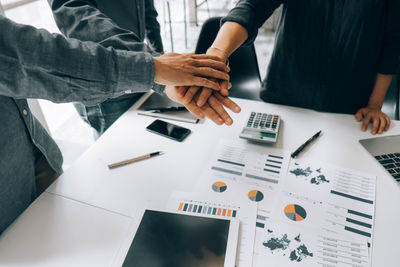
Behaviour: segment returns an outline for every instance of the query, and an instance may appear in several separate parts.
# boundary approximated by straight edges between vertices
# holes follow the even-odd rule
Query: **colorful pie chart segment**
[[[258,202],[262,201],[264,197],[263,193],[257,190],[253,190],[248,193],[248,195],[249,199],[253,201]]]
[[[212,189],[213,191],[221,193],[227,190],[227,185],[223,182],[216,182],[212,184]]]
[[[296,204],[289,204],[291,205],[287,205],[284,209],[284,212],[287,218],[288,218],[293,221],[297,221],[296,222],[304,220],[306,218],[307,214],[306,210],[302,207]]]

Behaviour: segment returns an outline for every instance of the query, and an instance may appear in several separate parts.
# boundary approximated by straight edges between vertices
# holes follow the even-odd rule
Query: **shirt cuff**
[[[116,67],[118,72],[117,85],[114,91],[114,95],[120,95],[129,92],[133,93],[140,92],[146,92],[152,89],[163,92],[164,86],[156,84],[154,81],[155,75],[155,67],[153,58],[152,54],[145,52],[135,52],[116,50],[116,54],[117,62]]]

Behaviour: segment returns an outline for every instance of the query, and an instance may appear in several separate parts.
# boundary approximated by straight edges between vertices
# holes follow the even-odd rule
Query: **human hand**
[[[153,59],[154,60],[155,68],[155,82],[163,85],[186,86],[199,86],[208,88],[219,91],[221,86],[216,82],[211,80],[212,78],[220,80],[229,80],[229,75],[226,73],[229,72],[229,67],[222,63],[220,57],[209,55],[181,54],[169,53]]]
[[[208,88],[202,88],[202,90],[200,94],[196,103],[200,107],[204,105],[212,94],[212,90]],[[227,55],[222,51],[218,49],[213,48],[209,48],[211,49],[208,49],[206,54],[209,55],[216,56],[221,59],[222,62],[226,63],[227,59]],[[231,85],[229,81],[223,80],[221,81],[220,82],[220,91],[221,95],[226,96],[230,95],[229,94],[228,90],[230,89]],[[186,97],[186,99],[189,98],[196,93],[197,93],[195,89],[191,88],[190,88]]]
[[[372,123],[372,128],[371,132],[374,136],[376,133],[380,134],[384,133],[382,132],[388,130],[391,122],[390,118],[384,113],[381,111],[381,107],[372,105],[370,105],[364,108],[360,109],[359,109],[355,115],[355,117],[358,121],[362,121],[362,125],[361,130],[365,132],[367,129],[370,122]]]
[[[224,106],[236,113],[239,113],[241,110],[239,106],[234,102],[227,97],[223,96],[218,92],[214,92],[214,94],[209,98],[208,102],[201,107],[198,107],[195,101],[197,100],[198,95],[195,95],[193,99],[190,102],[184,103],[182,101],[188,88],[184,87],[179,87],[167,86],[165,90],[168,97],[174,101],[185,105],[186,108],[195,116],[200,119],[207,117],[217,124],[220,125],[224,123],[227,125],[231,125],[233,122],[232,118],[229,115],[224,108]]]

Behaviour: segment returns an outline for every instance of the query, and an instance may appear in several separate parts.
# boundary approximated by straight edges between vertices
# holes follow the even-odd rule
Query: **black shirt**
[[[239,23],[247,29],[249,37],[245,44],[251,43],[255,39],[258,29],[271,15],[276,8],[283,4],[283,10],[276,34],[276,43],[261,94],[262,99],[269,102],[309,108],[322,111],[346,113],[354,113],[360,108],[366,106],[374,86],[377,73],[388,74],[395,74],[399,71],[400,59],[400,0],[241,0],[222,21],[233,21]]]

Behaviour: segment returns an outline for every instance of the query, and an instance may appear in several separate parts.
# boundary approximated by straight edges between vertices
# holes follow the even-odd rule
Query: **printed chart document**
[[[318,232],[311,228],[291,225],[285,222],[271,219],[268,223],[262,234],[257,234],[255,246],[254,266],[285,266],[297,266],[302,267],[323,266],[336,267],[343,266],[369,267],[368,249],[366,239],[363,237],[340,235],[331,233],[324,233]]]
[[[289,259],[288,265],[295,262],[303,266],[365,266],[370,262],[368,257],[373,239],[375,206],[375,198],[376,176],[350,169],[340,167],[314,160],[290,160],[288,152],[270,147],[260,146],[239,141],[230,141],[222,140],[216,150],[209,165],[207,165],[197,184],[196,191],[200,191],[237,199],[243,202],[255,202],[258,206],[256,228],[255,258],[253,260],[253,266],[264,266],[270,257],[276,258],[276,266],[285,266],[283,261]],[[291,244],[297,244],[291,255],[282,249],[271,249],[266,238],[271,235],[281,240],[284,234],[291,232]],[[332,257],[325,257],[330,243],[322,243],[332,237],[337,247],[335,251],[331,251]],[[295,239],[299,234],[309,241],[309,247],[313,250],[307,250]],[[355,258],[344,256],[353,252],[353,245],[363,249],[351,255]],[[300,264],[306,258],[315,265]],[[281,251],[282,259],[275,255],[277,251]],[[274,221],[278,221],[274,229],[270,228]],[[311,257],[307,251],[311,251],[315,257]],[[339,260],[330,262],[333,256]]]
[[[285,177],[290,157],[288,151],[248,143],[243,140],[234,141],[228,140],[222,140],[217,147],[216,152],[211,161],[206,167],[196,187],[196,191],[209,192],[226,197],[238,199],[242,202],[254,202],[258,204],[257,227],[264,228],[265,222],[270,215],[275,200],[279,191],[280,185]]]
[[[173,192],[167,205],[167,209],[177,212],[188,214],[204,215],[219,218],[236,218],[240,220],[238,246],[236,261],[236,267],[243,267],[252,266],[255,237],[255,230],[257,207],[255,203],[246,202],[242,203],[236,200],[225,198],[211,194],[201,193]]]
[[[376,176],[316,161],[306,160],[292,160],[288,172],[286,179],[275,206],[274,217],[279,219],[290,218],[295,221],[304,220],[304,223],[314,227],[318,225],[325,231],[342,234],[361,236],[367,238],[370,244],[372,241],[374,225]],[[298,213],[287,212],[293,203],[295,208]]]

